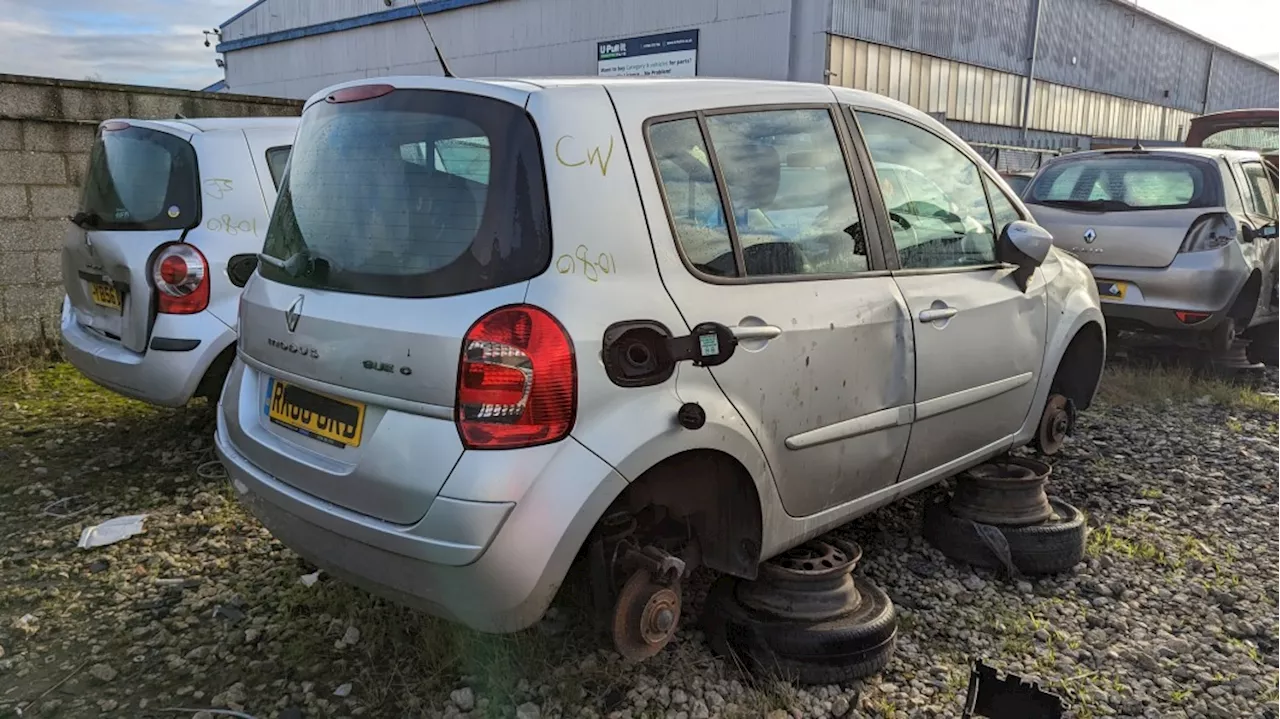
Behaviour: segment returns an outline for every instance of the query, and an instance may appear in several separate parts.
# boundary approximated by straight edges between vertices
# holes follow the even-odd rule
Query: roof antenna
[[[440,49],[433,36],[423,11],[418,0],[413,0],[414,4],[423,23],[429,38],[433,45],[434,50],[441,65],[445,77],[452,78],[456,77],[450,69]]]

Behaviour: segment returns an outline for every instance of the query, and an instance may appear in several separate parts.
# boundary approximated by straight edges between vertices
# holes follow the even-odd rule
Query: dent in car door
[[[909,434],[914,365],[905,303],[883,267],[876,241],[868,242],[863,223],[870,194],[863,184],[852,188],[842,149],[847,139],[827,106],[725,111],[655,120],[638,132],[648,144],[655,172],[643,167],[639,174],[664,284],[689,325],[711,320],[732,327],[741,344],[730,361],[708,370],[752,430],[770,466],[787,514],[803,517],[856,499],[895,482]],[[639,104],[634,108],[618,98],[620,117],[642,117],[653,111]]]
[[[1031,405],[1043,353],[1047,316],[1043,277],[1038,273],[1025,293],[1012,279],[1013,268],[997,262],[994,226],[979,164],[948,141],[906,120],[859,111],[856,118],[878,174],[882,165],[898,165],[896,194],[882,193],[900,267],[893,274],[911,313],[916,356],[915,420],[900,478],[904,480],[934,471],[947,472],[951,467],[1003,449],[1024,422]],[[914,177],[929,184],[916,187]]]

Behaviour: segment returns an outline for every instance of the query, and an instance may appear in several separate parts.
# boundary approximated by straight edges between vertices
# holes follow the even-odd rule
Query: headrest
[[[777,150],[772,146],[750,143],[740,143],[715,146],[715,151],[732,199],[738,204],[745,205],[735,209],[760,208],[769,206],[776,196],[780,183],[781,159]]]

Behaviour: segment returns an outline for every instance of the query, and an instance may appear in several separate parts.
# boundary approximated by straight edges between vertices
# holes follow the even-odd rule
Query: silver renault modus
[[[242,294],[239,350],[217,413],[216,446],[241,500],[283,543],[341,579],[486,632],[518,631],[541,618],[577,555],[593,554],[615,581],[642,573],[667,580],[619,622],[640,622],[641,654],[662,647],[676,630],[682,570],[697,562],[730,575],[753,579],[762,562],[861,515],[1016,447],[1033,443],[1048,454],[1060,448],[1075,411],[1089,407],[1102,370],[1105,331],[1095,283],[1084,265],[1056,250],[1007,185],[961,140],[927,115],[885,97],[820,85],[728,80],[557,79],[488,81],[399,76],[337,85],[309,99],[257,270]],[[636,552],[595,552],[595,537],[631,536]]]

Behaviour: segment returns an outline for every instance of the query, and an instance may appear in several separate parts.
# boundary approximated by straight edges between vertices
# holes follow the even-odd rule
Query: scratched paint
[[[591,251],[584,245],[578,245],[574,255],[562,254],[556,259],[556,269],[559,274],[580,274],[590,282],[594,283],[603,277],[616,272],[616,264],[611,253],[599,253],[593,261],[590,257]]]
[[[225,214],[219,217],[210,218],[205,224],[206,229],[212,232],[219,232],[234,236],[242,234],[258,235],[256,218],[245,220],[235,220],[229,215]]]
[[[557,161],[563,166],[572,168],[586,166],[593,166],[598,168],[602,176],[606,176],[614,149],[615,139],[610,135],[608,142],[607,151],[603,151],[600,145],[582,147],[578,145],[573,135],[563,135],[556,140],[554,150]]]
[[[204,180],[203,185],[205,194],[214,199],[221,199],[234,190],[233,181],[229,179],[219,178],[211,178]]]

